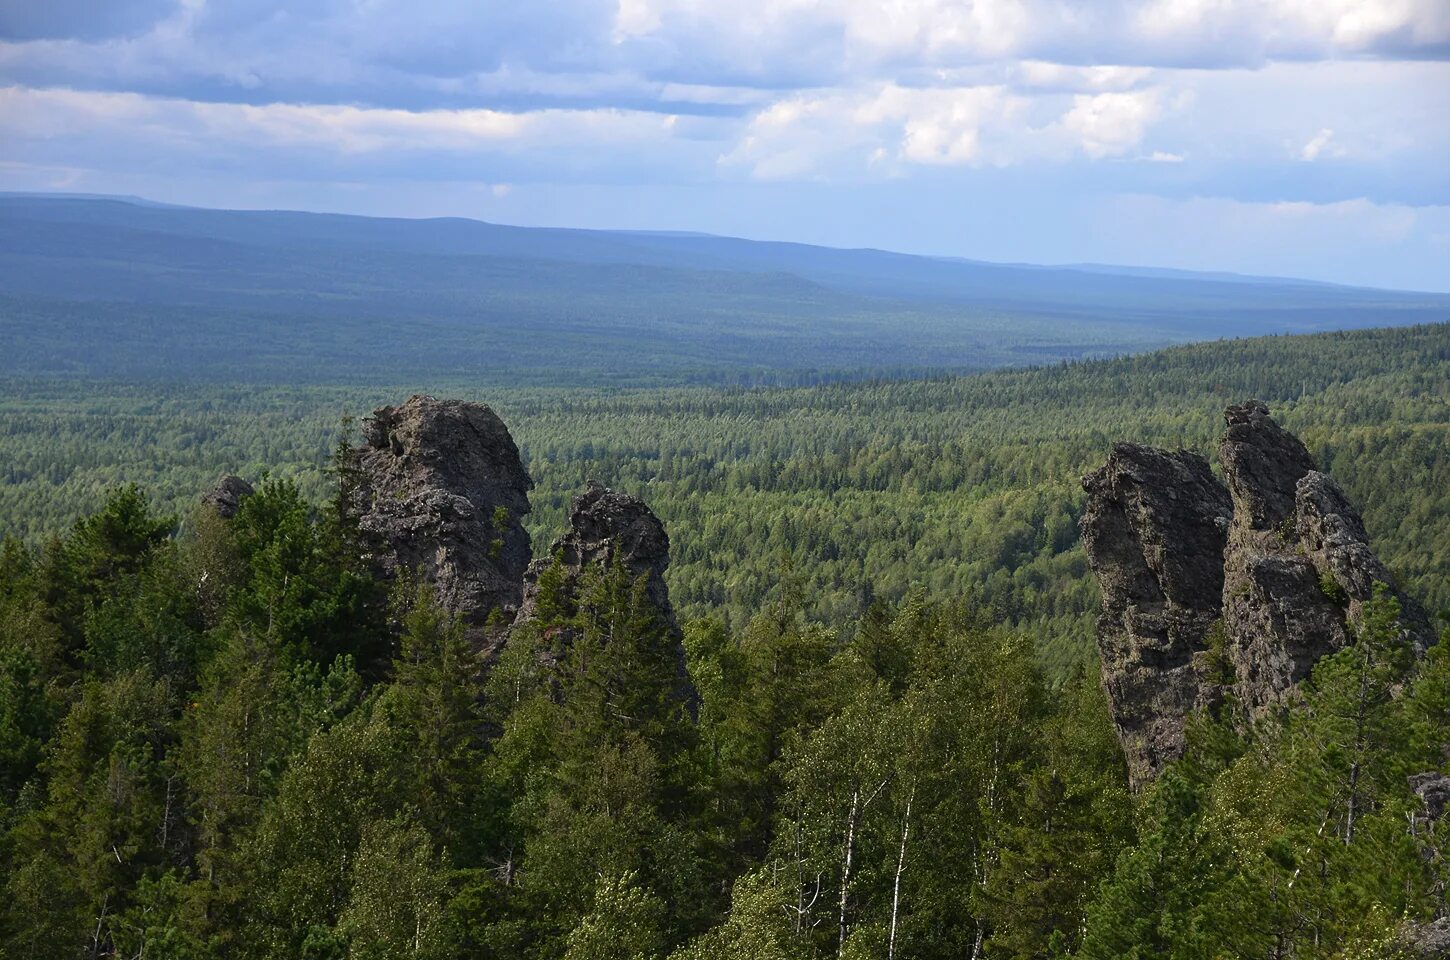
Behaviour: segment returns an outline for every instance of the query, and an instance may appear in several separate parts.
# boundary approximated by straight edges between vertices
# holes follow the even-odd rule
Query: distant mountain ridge
[[[1005,264],[694,234],[507,226],[459,218],[410,220],[282,211],[232,211],[162,205],[134,199],[0,193],[0,372],[148,376],[183,368],[200,377],[372,376],[404,370],[544,375],[565,370],[623,380],[731,377],[748,371],[970,369],[1136,351],[1168,343],[1236,336],[1403,324],[1450,319],[1450,295],[1376,290],[1302,281],[1141,268]],[[88,338],[105,342],[107,351],[88,349]]]
[[[943,255],[901,253],[880,248],[822,246],[791,241],[755,240],[697,231],[673,230],[529,227],[461,217],[404,218],[264,209],[234,209],[208,208],[154,201],[140,196],[81,193],[0,191],[0,203],[13,200],[84,201],[112,202],[152,209],[233,214],[241,216],[331,218],[344,222],[368,221],[383,224],[465,224],[505,231],[533,231],[602,237],[633,238],[645,240],[695,240],[728,242],[829,251],[845,254],[867,254],[1008,270],[1063,271],[1154,279],[1171,279],[1214,282],[1282,285],[1286,284],[1413,294],[1417,292],[1364,287],[1284,276],[1090,262],[1054,264],[984,260]],[[452,252],[480,252],[461,250]]]

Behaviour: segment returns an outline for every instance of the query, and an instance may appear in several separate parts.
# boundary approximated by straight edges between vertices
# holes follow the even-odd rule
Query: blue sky
[[[521,224],[691,230],[1012,261],[1105,262],[1278,274],[1395,287],[1450,290],[1450,0],[472,0],[0,0],[0,189],[124,193],[204,206],[297,208],[408,216],[460,215]]]

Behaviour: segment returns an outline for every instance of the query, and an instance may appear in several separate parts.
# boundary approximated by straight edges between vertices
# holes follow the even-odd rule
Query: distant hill
[[[1102,266],[1036,267],[688,234],[513,227],[463,219],[390,219],[280,211],[227,211],[159,205],[133,198],[0,194],[0,374],[22,374],[314,381],[395,379],[399,374],[480,375],[493,379],[652,382],[807,378],[814,373],[888,373],[927,368],[967,370],[1130,352],[1176,342],[1258,334],[1381,326],[1450,319],[1450,295],[1373,290],[1291,280]]]

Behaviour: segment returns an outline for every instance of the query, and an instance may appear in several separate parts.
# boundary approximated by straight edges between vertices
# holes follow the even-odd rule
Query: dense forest
[[[1450,644],[1416,661],[1397,628],[1394,600],[1368,603],[1347,647],[1319,662],[1295,711],[1246,730],[1213,711],[1194,718],[1188,752],[1141,795],[1131,795],[1096,676],[1083,671],[1049,684],[1026,637],[968,599],[911,590],[898,602],[871,601],[839,628],[812,619],[806,566],[786,566],[750,618],[700,617],[683,638],[692,694],[680,693],[675,635],[620,565],[590,568],[570,591],[547,569],[539,578],[537,617],[514,632],[489,670],[427,589],[404,578],[386,592],[364,567],[343,456],[316,506],[286,477],[264,481],[230,519],[198,506],[182,529],[132,485],[34,550],[11,538],[0,549],[0,935],[7,957],[518,958],[582,960],[1037,957],[1400,957],[1401,930],[1445,913],[1446,863],[1433,820],[1407,778],[1450,759]]]
[[[344,419],[419,392],[474,398],[491,404],[509,422],[537,485],[527,523],[539,555],[562,526],[568,499],[590,478],[643,497],[664,521],[672,537],[669,589],[683,617],[713,615],[738,628],[779,597],[785,573],[802,582],[802,605],[811,620],[848,630],[875,598],[899,604],[916,588],[932,598],[951,598],[1031,637],[1050,676],[1059,682],[1088,661],[1096,590],[1077,539],[1082,473],[1100,464],[1113,440],[1128,439],[1209,453],[1222,425],[1217,414],[1230,399],[1262,396],[1360,505],[1381,557],[1433,612],[1450,607],[1450,388],[1450,325],[1218,342],[1125,358],[967,376],[815,384],[809,387],[614,389],[594,382],[567,389],[449,380],[382,385],[273,386],[6,379],[0,442],[0,528],[36,547],[101,505],[109,489],[140,482],[159,508],[188,522],[190,504],[222,471],[291,479],[312,505],[327,499],[325,468]]]

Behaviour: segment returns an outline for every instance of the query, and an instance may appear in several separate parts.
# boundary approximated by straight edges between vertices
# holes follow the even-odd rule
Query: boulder
[[[250,483],[238,476],[228,474],[221,476],[213,487],[201,497],[201,503],[212,510],[223,519],[231,519],[237,512],[243,499],[254,493],[254,488]]]
[[[670,542],[662,523],[640,498],[608,489],[590,480],[587,490],[573,501],[567,532],[553,543],[548,557],[533,561],[525,577],[522,601],[513,628],[518,634],[538,619],[541,576],[556,563],[560,565],[562,601],[571,604],[577,601],[580,582],[586,570],[611,567],[617,562],[632,579],[644,578],[645,594],[673,647],[676,673],[681,697],[693,702],[694,694],[685,669],[683,636],[672,608],[664,575],[669,563]],[[556,662],[572,638],[567,631],[553,631],[539,649],[540,659],[547,665]]]

